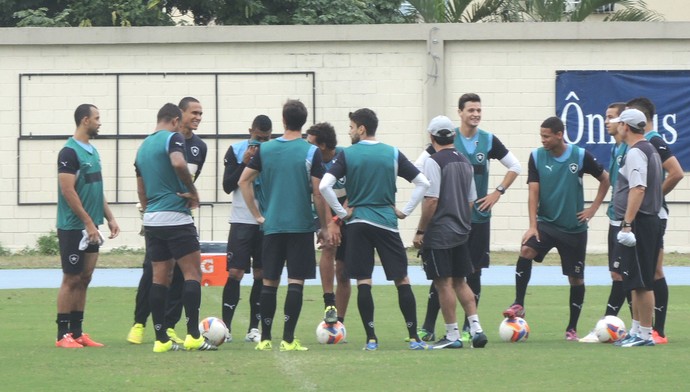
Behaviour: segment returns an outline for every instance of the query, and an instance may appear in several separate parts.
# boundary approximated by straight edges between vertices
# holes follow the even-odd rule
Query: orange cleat
[[[91,339],[88,334],[84,333],[81,333],[83,334],[78,338],[75,341],[85,347],[102,347],[105,345],[104,344],[96,342]]]
[[[68,333],[64,335],[63,334],[63,338],[55,342],[56,347],[61,348],[83,348],[84,346],[73,339],[72,334]]]
[[[659,345],[660,344],[668,344],[668,339],[666,336],[662,336],[655,330],[653,330],[652,334],[652,338],[655,344]]]

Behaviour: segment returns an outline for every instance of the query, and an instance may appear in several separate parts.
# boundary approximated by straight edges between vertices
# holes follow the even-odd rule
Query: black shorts
[[[200,250],[196,227],[194,224],[188,224],[176,226],[145,226],[145,239],[147,256],[154,262],[166,261],[173,259],[177,260],[187,255]]]
[[[62,270],[64,274],[75,275],[80,274],[84,268],[84,253],[99,253],[99,244],[91,244],[83,251],[79,250],[79,243],[83,237],[82,230],[64,230],[58,229],[57,231],[61,260]]]
[[[232,269],[244,270],[248,274],[252,268],[257,269],[262,269],[262,253],[263,231],[260,230],[260,226],[254,224],[232,223],[228,237],[227,248],[227,270]]]
[[[362,222],[347,224],[347,231],[348,241],[346,245],[345,258],[348,273],[352,279],[362,280],[372,278],[374,266],[374,249],[378,254],[388,281],[406,278],[408,262],[406,251],[399,233],[381,228]]]
[[[423,267],[426,273],[427,279],[432,280],[439,278],[461,278],[466,277],[473,273],[474,269],[470,258],[469,241],[463,244],[449,249],[422,249],[422,254]]]
[[[661,220],[657,216],[638,214],[632,224],[632,231],[635,235],[636,239],[636,246],[632,247],[627,247],[617,242],[616,253],[621,260],[621,271],[623,278],[623,286],[625,290],[644,289],[652,290],[653,286],[660,245]]]
[[[557,249],[561,259],[562,274],[570,277],[579,278],[584,278],[584,274],[587,242],[587,231],[579,233],[567,233],[559,230],[550,224],[538,222],[538,230],[540,238],[540,242],[537,241],[535,237],[529,238],[525,245],[537,251],[537,255],[534,260],[538,262],[542,262],[547,253],[554,247]]]
[[[617,235],[620,230],[620,226],[609,225],[608,236],[608,263],[609,271],[616,272],[620,274],[621,261],[619,255],[616,254],[616,247],[618,244]]]
[[[316,277],[316,263],[314,246],[313,233],[310,232],[306,233],[287,233],[265,234],[263,238],[262,252],[263,262],[263,273],[265,279],[274,280],[279,280],[284,266],[287,265],[287,270],[288,278],[300,280],[313,279]]]
[[[490,263],[490,222],[485,222],[481,223],[472,223],[468,241],[471,260],[475,270],[478,271],[483,268],[488,268]]]

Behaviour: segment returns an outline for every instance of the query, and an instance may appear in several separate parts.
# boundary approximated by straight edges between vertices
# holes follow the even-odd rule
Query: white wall
[[[70,135],[74,129],[72,112],[79,103],[90,102],[101,108],[102,135],[115,135],[118,103],[120,134],[143,135],[153,130],[156,112],[162,104],[191,94],[201,100],[205,114],[198,133],[210,144],[207,162],[198,183],[203,200],[223,202],[201,209],[200,223],[203,240],[225,240],[230,198],[221,191],[222,158],[232,139],[213,140],[211,134],[243,136],[255,115],[265,113],[273,119],[275,132],[281,132],[280,109],[286,98],[301,98],[316,115],[316,122],[329,121],[336,127],[341,145],[349,145],[347,112],[363,107],[370,107],[380,115],[379,139],[397,146],[413,160],[427,141],[424,129],[428,118],[443,113],[457,121],[457,98],[464,92],[477,92],[483,99],[484,119],[481,128],[495,132],[523,163],[525,173],[529,151],[539,146],[538,124],[554,113],[555,71],[562,69],[685,69],[689,58],[690,23],[572,23],[339,26],[274,26],[228,27],[0,29],[0,148],[7,159],[0,170],[0,244],[15,249],[33,245],[37,237],[48,232],[55,225],[55,205],[17,205],[17,155],[21,155],[21,202],[48,202],[56,200],[56,156],[63,142],[22,140],[18,149],[20,73],[190,73],[186,75],[121,75],[118,101],[114,76],[36,76],[22,78],[22,135]],[[138,214],[133,205],[135,201],[132,161],[139,140],[121,141],[117,169],[115,140],[94,140],[102,155],[107,198],[121,202],[112,207],[124,233],[105,247],[141,247]],[[492,241],[494,249],[516,249],[527,223],[526,176],[522,174],[494,210]],[[688,203],[673,205],[666,241],[667,249],[689,251]],[[604,251],[607,222],[602,208],[589,233],[590,250]],[[217,82],[212,75],[195,75],[191,73],[283,72],[315,72],[315,107],[311,103],[311,79],[305,75],[220,75]],[[401,223],[403,240],[410,243],[419,212]],[[687,180],[682,181],[669,200],[690,201]],[[492,184],[496,185],[505,172],[500,164],[492,164]],[[401,207],[408,198],[411,186],[401,180],[399,199]],[[587,180],[587,198],[592,199],[597,181]],[[119,170],[119,188],[115,189],[115,172]],[[428,52],[438,56],[436,69]],[[437,74],[436,84],[427,75]]]

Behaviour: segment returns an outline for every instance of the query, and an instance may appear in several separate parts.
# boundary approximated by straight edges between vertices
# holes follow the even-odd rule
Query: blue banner
[[[690,71],[557,71],[556,82],[556,113],[566,124],[566,141],[586,148],[606,167],[610,159],[610,149],[614,139],[607,134],[604,122],[606,108],[613,102],[624,102],[637,97],[647,97],[655,104],[657,113],[654,118],[654,125],[667,143],[685,171],[690,170],[690,136],[687,132],[690,128]]]

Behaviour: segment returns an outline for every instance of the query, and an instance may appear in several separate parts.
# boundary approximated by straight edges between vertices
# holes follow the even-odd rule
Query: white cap
[[[430,122],[426,130],[433,136],[448,137],[455,135],[455,126],[449,118],[445,116],[435,116]]]
[[[640,110],[632,108],[624,110],[619,117],[609,120],[609,122],[616,123],[625,123],[632,127],[642,131],[646,125],[646,118],[644,114]]]

